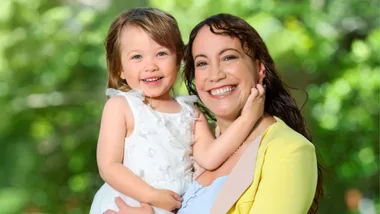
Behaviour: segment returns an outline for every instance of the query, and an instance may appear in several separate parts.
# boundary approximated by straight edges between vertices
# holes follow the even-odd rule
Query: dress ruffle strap
[[[106,89],[106,93],[105,94],[110,97],[116,96],[119,95],[130,95],[138,98],[142,100],[143,102],[145,99],[145,97],[143,91],[134,89],[127,92],[126,92],[111,88],[107,88],[109,89]]]
[[[195,95],[189,95],[185,96],[180,96],[176,97],[177,102],[178,101],[182,101],[185,102],[189,104],[192,104],[198,101],[198,97]]]

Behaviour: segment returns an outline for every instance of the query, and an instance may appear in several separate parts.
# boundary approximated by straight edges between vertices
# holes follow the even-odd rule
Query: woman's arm
[[[266,214],[281,214],[285,213],[300,214],[306,214],[311,206],[315,193],[317,181],[317,164],[314,146],[308,142],[303,142],[302,144],[298,144],[285,145],[289,142],[283,142],[279,143],[273,142],[273,148],[268,146],[265,156],[265,161],[262,170],[261,180],[249,214],[265,213]]]
[[[263,114],[265,97],[265,91],[261,84],[257,84],[257,88],[252,88],[250,96],[249,96],[240,116],[225,130],[225,132],[216,139],[214,138],[209,129],[207,120],[203,114],[198,110],[200,116],[195,125],[195,142],[193,148],[193,154],[196,162],[202,167],[208,170],[212,170],[218,167],[229,157],[235,152],[248,136],[256,123]]]
[[[177,200],[181,200],[180,196],[173,192],[168,190],[157,190],[149,185],[122,164],[124,152],[124,145],[127,128],[126,112],[130,111],[129,106],[124,97],[120,96],[115,96],[108,100],[104,108],[99,135],[97,150],[97,161],[100,175],[104,181],[123,194],[133,198],[140,202],[147,203],[169,210],[180,207],[181,203]]]

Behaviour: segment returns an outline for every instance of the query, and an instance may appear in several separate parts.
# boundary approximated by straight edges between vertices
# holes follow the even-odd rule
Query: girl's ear
[[[121,71],[119,72],[120,78],[125,80],[126,79],[125,75],[123,71]]]
[[[177,72],[180,72],[182,67],[183,60],[183,56],[177,66]]]

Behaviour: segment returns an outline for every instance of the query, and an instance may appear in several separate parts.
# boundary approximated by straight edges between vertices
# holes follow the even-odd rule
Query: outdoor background
[[[287,84],[301,90],[292,92],[301,106],[307,98],[304,90],[308,92],[309,98],[303,111],[322,162],[326,169],[324,179],[325,195],[319,214],[348,214],[359,213],[372,214],[379,210],[379,173],[380,45],[380,4],[378,0],[312,0],[308,1],[286,0],[134,0],[2,0],[0,6],[0,213],[71,213],[75,214],[88,213],[93,196],[102,183],[98,175],[95,156],[100,117],[105,99],[104,91],[107,78],[103,42],[110,24],[117,15],[131,7],[152,6],[171,12],[178,21],[186,43],[191,28],[208,16],[225,11],[246,19],[261,34],[277,64]],[[180,93],[187,92],[181,87]]]

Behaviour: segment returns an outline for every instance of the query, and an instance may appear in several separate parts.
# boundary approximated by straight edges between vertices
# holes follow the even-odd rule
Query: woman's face
[[[259,80],[262,80],[264,73],[260,68],[262,67],[261,63],[255,62],[246,54],[241,45],[239,39],[230,37],[226,35],[217,35],[211,32],[208,26],[204,26],[199,31],[193,43],[192,50],[192,55],[194,60],[195,72],[195,83],[197,91],[203,103],[214,113],[216,117],[233,120],[237,118],[249,95],[252,87],[256,86]]]

